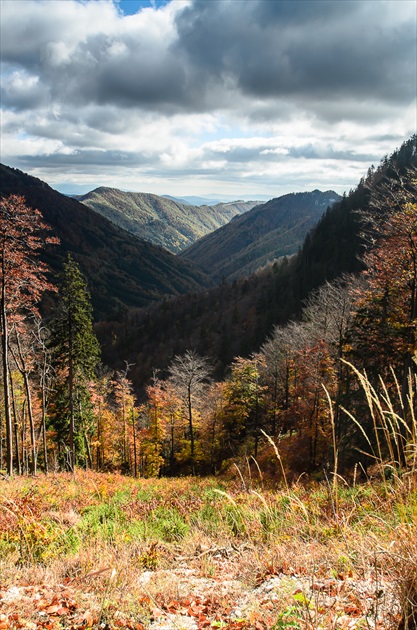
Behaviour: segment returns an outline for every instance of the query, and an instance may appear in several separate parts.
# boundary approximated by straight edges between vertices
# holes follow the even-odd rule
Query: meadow
[[[386,471],[375,466],[373,478],[359,483],[355,476],[348,483],[339,476],[337,483],[300,481],[287,487],[263,478],[260,469],[241,466],[233,479],[206,478],[136,479],[120,475],[84,471],[3,479],[0,483],[0,629],[61,629],[102,628],[186,630],[208,628],[269,630],[296,629],[411,629],[416,627],[417,591],[417,506],[415,474],[386,478]]]

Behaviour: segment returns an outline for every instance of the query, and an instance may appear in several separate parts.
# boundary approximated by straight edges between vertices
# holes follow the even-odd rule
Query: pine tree
[[[68,255],[64,268],[62,285],[60,290],[61,300],[60,314],[53,324],[52,345],[57,380],[55,391],[53,410],[53,423],[58,435],[59,449],[64,448],[68,455],[67,465],[73,471],[77,462],[86,458],[91,463],[89,440],[93,422],[89,384],[94,378],[100,355],[99,345],[93,329],[93,315],[91,301],[86,282],[76,262]]]

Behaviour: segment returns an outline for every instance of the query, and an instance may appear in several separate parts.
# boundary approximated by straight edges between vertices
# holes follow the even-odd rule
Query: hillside
[[[210,355],[217,375],[222,375],[225,368],[235,356],[247,356],[258,349],[276,324],[284,324],[300,317],[303,302],[311,291],[345,273],[356,273],[363,269],[361,258],[363,253],[362,226],[357,210],[369,210],[370,190],[393,173],[400,172],[403,179],[415,177],[417,165],[416,140],[415,135],[389,158],[384,158],[379,168],[359,183],[358,187],[328,209],[314,229],[308,233],[299,254],[269,266],[249,276],[202,292],[176,298],[130,313],[123,323],[106,323],[96,329],[103,344],[105,361],[116,367],[123,366],[124,359],[136,364],[131,373],[135,386],[139,390],[155,368],[165,369],[174,354],[180,354],[191,348],[203,355]],[[109,345],[109,340],[117,336],[117,343]]]
[[[117,317],[129,307],[141,307],[161,298],[198,290],[209,285],[209,280],[193,266],[162,249],[131,235],[85,205],[54,190],[45,183],[18,170],[0,165],[0,193],[2,197],[12,194],[24,195],[29,206],[38,208],[42,213],[46,222],[52,226],[54,234],[60,238],[60,247],[50,247],[43,257],[57,275],[61,271],[63,259],[68,251],[78,263],[89,284],[96,319],[107,317]]]
[[[341,197],[333,191],[321,192],[316,190],[312,192],[289,194],[269,201],[255,207],[244,215],[234,218],[231,222],[199,240],[181,253],[182,258],[191,261],[216,277],[230,280],[243,275],[248,275],[272,261],[296,253],[308,232],[317,222],[327,208]]]
[[[247,202],[239,201],[232,203],[224,203],[213,206],[195,206],[173,199],[145,193],[125,192],[112,188],[100,187],[84,195],[76,197],[79,201],[116,224],[142,239],[163,247],[173,253],[178,253],[204,235],[209,233],[224,225],[235,216],[252,208],[260,202]]]

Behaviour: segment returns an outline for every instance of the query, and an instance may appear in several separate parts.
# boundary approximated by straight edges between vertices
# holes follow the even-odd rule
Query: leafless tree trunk
[[[179,397],[183,402],[187,420],[190,443],[190,463],[192,476],[196,471],[195,464],[195,428],[194,418],[195,406],[199,397],[201,396],[208,381],[211,370],[211,367],[207,358],[199,356],[195,351],[188,351],[183,355],[175,357],[169,368],[170,380]]]

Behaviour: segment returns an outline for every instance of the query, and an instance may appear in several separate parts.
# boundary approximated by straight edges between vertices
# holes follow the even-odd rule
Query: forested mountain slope
[[[131,235],[85,205],[54,190],[45,183],[18,170],[0,165],[0,195],[4,197],[13,194],[24,196],[28,205],[40,209],[46,222],[52,226],[54,235],[60,238],[60,246],[50,247],[42,256],[55,273],[60,273],[66,252],[70,252],[88,280],[96,319],[118,316],[129,307],[141,307],[161,298],[198,290],[209,285],[211,281],[193,265],[179,259],[163,249]]]
[[[105,323],[97,329],[104,348],[105,361],[115,366],[122,366],[124,360],[134,363],[132,378],[138,390],[149,379],[154,368],[164,369],[175,355],[192,348],[202,355],[210,355],[219,376],[236,355],[246,356],[257,350],[276,324],[283,324],[300,316],[303,303],[311,291],[345,273],[356,273],[363,269],[361,259],[364,243],[361,236],[362,226],[359,210],[369,210],[370,190],[393,173],[400,173],[403,180],[410,176],[410,169],[417,168],[416,136],[414,136],[388,158],[384,158],[376,171],[370,171],[357,187],[327,210],[317,225],[307,236],[299,254],[251,275],[203,292],[175,298],[129,314],[124,323]],[[109,344],[109,339],[116,339],[115,343]]]
[[[100,187],[84,195],[75,197],[81,202],[119,226],[125,229],[140,238],[161,246],[173,253],[178,253],[204,235],[215,230],[229,221],[235,216],[252,208],[260,202],[255,201],[249,202],[240,201],[232,203],[225,203],[214,206],[194,206],[172,199],[146,193],[126,192],[112,188]]]
[[[192,261],[217,278],[233,279],[243,275],[249,275],[269,262],[296,253],[308,232],[317,222],[327,208],[340,199],[339,195],[332,191],[323,192],[316,190],[312,192],[288,194],[259,205],[243,215],[235,218],[228,224],[202,238],[185,250],[181,255],[185,259]]]

